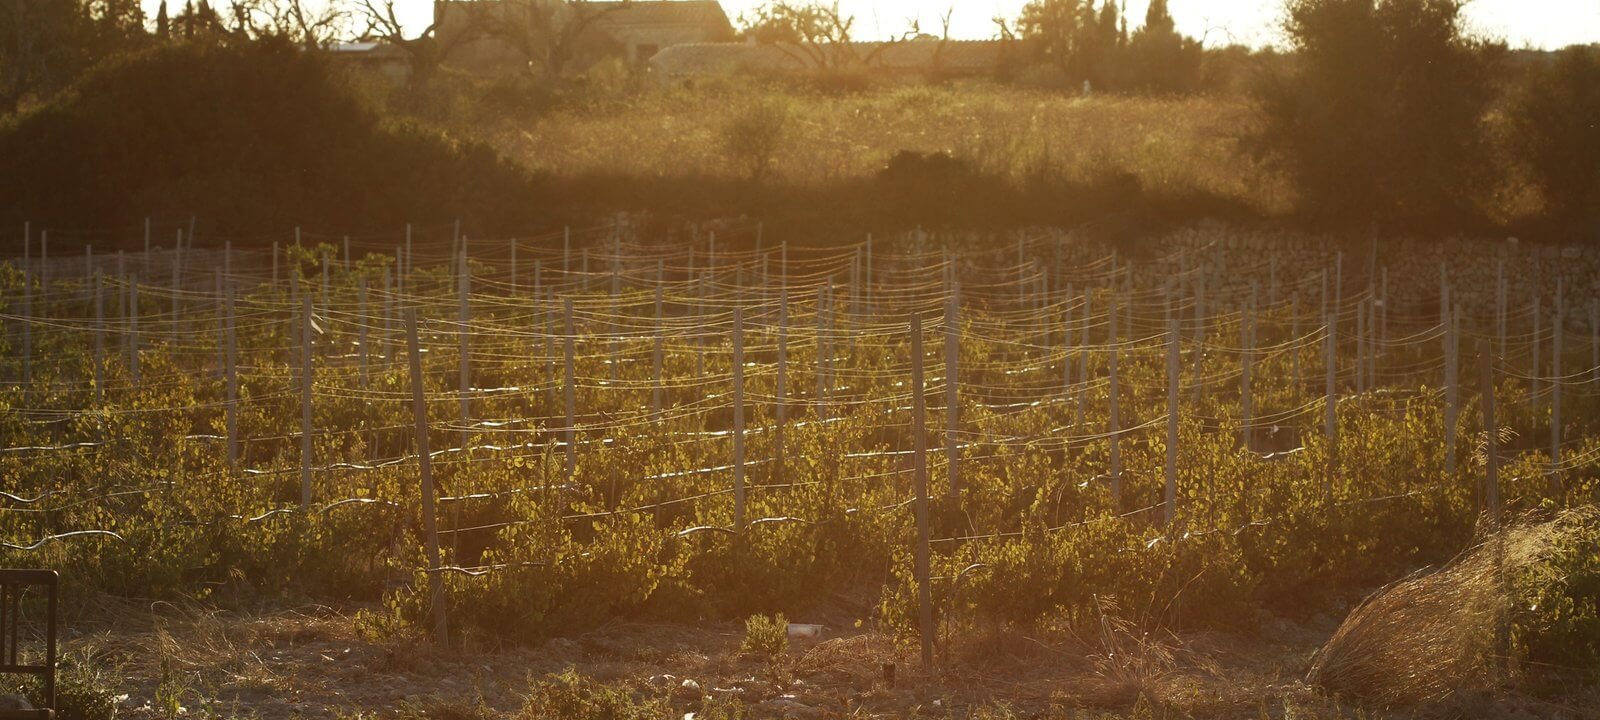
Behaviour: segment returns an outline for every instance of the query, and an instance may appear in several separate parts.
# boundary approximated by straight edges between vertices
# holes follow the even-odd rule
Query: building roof
[[[627,2],[615,0],[582,3],[583,12],[604,14],[599,22],[606,25],[624,26],[700,25],[731,38],[734,34],[734,28],[720,2],[716,0],[635,0]]]
[[[914,40],[894,43],[874,42],[853,43],[847,48],[840,46],[805,46],[789,44],[704,43],[673,46],[662,50],[651,62],[652,68],[666,75],[712,75],[743,71],[766,72],[802,72],[816,67],[819,54],[832,65],[860,62],[867,68],[893,72],[925,72],[939,70],[970,73],[990,71],[999,66],[1005,47],[1001,41],[960,41]]]
[[[406,50],[391,43],[382,41],[359,41],[353,42],[334,43],[327,47],[326,51],[333,55],[341,57],[354,57],[366,59],[378,59],[401,58],[406,56]]]

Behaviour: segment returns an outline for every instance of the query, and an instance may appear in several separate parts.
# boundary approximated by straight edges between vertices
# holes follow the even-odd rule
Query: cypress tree
[[[170,39],[170,33],[168,9],[166,0],[161,0],[156,20],[157,28],[156,33],[158,38],[163,41]]]

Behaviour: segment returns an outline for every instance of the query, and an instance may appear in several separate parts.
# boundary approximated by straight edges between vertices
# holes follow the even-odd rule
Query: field
[[[1285,182],[1249,159],[1238,142],[1261,121],[1249,100],[1235,96],[1168,99],[1117,97],[1076,98],[1053,92],[1023,90],[990,83],[945,86],[911,85],[832,95],[782,86],[764,87],[747,82],[711,80],[692,88],[666,87],[573,106],[525,123],[503,119],[486,134],[505,154],[533,170],[568,176],[603,174],[646,177],[661,175],[742,178],[745,170],[726,148],[727,127],[754,108],[777,107],[781,118],[772,174],[776,179],[805,186],[874,176],[896,151],[948,152],[971,161],[984,173],[1019,182],[1040,174],[1085,182],[1112,168],[1131,172],[1148,188],[1167,191],[1198,190],[1246,203],[1265,213],[1283,213],[1292,201]]]
[[[1600,442],[1594,254],[1474,243],[1383,251],[1210,227],[1176,232],[1131,258],[1069,233],[1044,230],[994,237],[913,234],[824,245],[773,245],[760,225],[729,224],[657,235],[622,218],[617,225],[513,240],[456,239],[448,226],[378,238],[280,238],[283,251],[203,249],[13,262],[3,276],[7,326],[0,438],[0,564],[61,569],[85,660],[124,669],[117,684],[160,716],[165,698],[226,717],[228,697],[269,716],[407,712],[458,717],[480,695],[494,710],[547,718],[563,700],[627,705],[642,718],[682,712],[799,716],[1075,712],[1177,717],[1356,713],[1300,682],[1304,662],[1354,600],[1419,568],[1446,562],[1481,538],[1480,512],[1515,515],[1594,503]],[[1515,657],[1548,670],[1585,646],[1583,600],[1568,615],[1511,616]],[[1580,711],[1593,688],[1578,680],[1497,705],[1553,717]],[[772,613],[828,626],[822,645],[784,650],[748,616]],[[803,172],[862,172],[848,148],[834,148]],[[1488,689],[1464,687],[1437,709],[1471,713]],[[1543,586],[1508,584],[1513,606]],[[552,680],[568,664],[599,680]],[[1485,434],[1484,399],[1493,396],[1496,422]],[[735,679],[765,689],[713,693]],[[882,663],[896,663],[899,685],[884,684]],[[434,647],[445,625],[454,652]]]

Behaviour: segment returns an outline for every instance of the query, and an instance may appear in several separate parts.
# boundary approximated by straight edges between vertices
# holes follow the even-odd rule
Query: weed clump
[[[534,685],[525,705],[517,717],[521,720],[640,720],[665,717],[667,709],[663,701],[637,699],[625,690],[600,683],[570,668]]]
[[[783,614],[779,613],[771,616],[759,614],[750,616],[746,621],[746,630],[744,639],[741,645],[741,653],[771,657],[779,656],[785,653],[788,647],[788,622]]]
[[[1600,657],[1600,591],[1600,562],[1594,559],[1600,544],[1600,512],[1593,506],[1569,510],[1545,521],[1525,519],[1487,537],[1443,569],[1415,574],[1375,594],[1354,611],[1314,659],[1307,681],[1328,691],[1383,705],[1436,701],[1465,692],[1485,691],[1502,680],[1532,680],[1557,663],[1587,663],[1587,668],[1559,665],[1592,674]],[[1531,668],[1523,677],[1516,677],[1518,664]],[[1509,668],[1503,659],[1516,661]]]

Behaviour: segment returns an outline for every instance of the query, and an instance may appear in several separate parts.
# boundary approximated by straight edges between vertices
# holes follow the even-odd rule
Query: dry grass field
[[[1249,100],[1239,97],[1148,98],[1107,96],[1084,98],[986,83],[884,87],[855,93],[832,93],[730,80],[652,89],[621,97],[585,103],[525,122],[510,120],[471,128],[525,167],[562,176],[598,174],[644,177],[741,177],[742,165],[730,158],[725,144],[729,126],[755,108],[775,108],[784,119],[776,144],[773,179],[806,187],[874,176],[896,152],[948,153],[972,163],[981,172],[1023,184],[1034,180],[1090,183],[1107,172],[1131,172],[1146,190],[1161,194],[1195,192],[1235,200],[1265,215],[1283,214],[1293,206],[1292,190],[1281,176],[1252,158],[1240,145],[1261,120]]]

